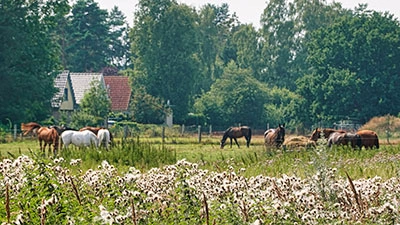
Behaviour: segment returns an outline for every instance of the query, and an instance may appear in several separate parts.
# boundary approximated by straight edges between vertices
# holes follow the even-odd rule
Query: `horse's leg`
[[[239,149],[240,147],[237,141],[237,137],[236,139],[235,137],[233,138],[235,142],[238,147]]]
[[[248,148],[250,144],[250,140],[251,140],[249,136],[245,136],[246,140],[246,144]]]
[[[232,148],[232,137],[230,137],[230,148]]]

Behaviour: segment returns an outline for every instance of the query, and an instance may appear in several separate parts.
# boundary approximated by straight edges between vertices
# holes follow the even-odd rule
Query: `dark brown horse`
[[[230,146],[232,149],[232,139],[233,139],[238,147],[239,149],[240,147],[237,141],[237,138],[245,137],[247,147],[251,146],[250,145],[251,138],[252,134],[251,128],[247,126],[242,126],[240,127],[231,127],[227,129],[224,133],[220,143],[220,148],[223,149],[226,143],[227,138],[230,138]]]
[[[23,135],[25,135],[29,133],[35,133],[37,136],[39,141],[40,147],[40,149],[44,154],[47,144],[49,145],[49,153],[51,150],[51,145],[53,145],[53,154],[56,155],[57,153],[58,148],[59,144],[59,136],[56,129],[52,128],[44,127],[36,123],[33,122],[25,124],[23,122],[21,125],[21,130],[24,131]]]
[[[356,133],[347,132],[344,137],[346,144],[349,145],[354,149],[356,148],[361,149],[362,147],[362,140],[360,135]]]
[[[264,132],[264,140],[265,146],[273,146],[278,148],[284,143],[285,139],[285,123],[284,123],[281,125],[280,123],[276,129],[268,129],[268,130]]]
[[[361,131],[357,131],[357,133],[361,138],[361,146],[365,147],[367,149],[371,148],[371,149],[375,147],[377,149],[379,149],[379,139],[377,134],[376,133],[376,132],[369,130],[359,130]]]

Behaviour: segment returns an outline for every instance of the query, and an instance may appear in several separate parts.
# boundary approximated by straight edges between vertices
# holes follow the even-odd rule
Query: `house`
[[[131,93],[132,91],[129,82],[129,78],[124,76],[105,76],[101,73],[73,73],[67,70],[60,73],[55,80],[55,87],[58,88],[58,92],[54,96],[52,100],[53,116],[56,118],[60,118],[62,112],[67,114],[69,116],[74,110],[78,109],[86,91],[88,91],[91,87],[91,82],[95,80],[99,81],[102,86],[107,89],[111,102],[111,111],[126,113],[129,111],[129,104],[131,97]]]
[[[129,81],[129,77],[123,76],[104,76],[105,85],[106,85],[111,101],[111,111],[116,112],[128,113],[129,109],[129,102],[130,104],[132,90]]]
[[[66,70],[57,75],[55,82],[55,87],[59,90],[55,94],[51,102],[52,106],[53,116],[60,119],[61,113],[65,113],[68,117],[74,110],[78,109],[80,103],[83,98],[86,91],[90,89],[92,80],[99,80],[103,87],[105,87],[104,78],[102,73],[73,73],[67,70]]]

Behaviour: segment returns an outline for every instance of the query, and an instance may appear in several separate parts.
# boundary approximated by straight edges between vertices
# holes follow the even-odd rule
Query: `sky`
[[[198,8],[208,3],[219,5],[223,3],[227,3],[231,13],[235,12],[240,22],[244,24],[253,24],[256,28],[260,27],[260,22],[261,15],[267,4],[267,0],[250,0],[246,1],[242,0],[176,0],[180,3],[183,3]],[[359,4],[364,3],[368,4],[368,8],[377,11],[385,12],[387,11],[392,14],[398,19],[400,18],[400,0],[335,0],[336,2],[340,2],[344,8],[354,9]],[[140,0],[94,0],[99,3],[100,8],[109,10],[116,5],[123,12],[127,18],[127,20],[132,26],[133,17],[133,13],[136,9],[136,6]],[[334,0],[327,0],[329,4]]]

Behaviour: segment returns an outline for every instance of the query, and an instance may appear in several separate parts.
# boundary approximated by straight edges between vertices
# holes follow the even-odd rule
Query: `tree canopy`
[[[364,122],[375,116],[390,114],[397,115],[400,110],[397,88],[400,77],[399,65],[400,57],[400,22],[390,14],[368,10],[366,5],[361,5],[353,10],[342,8],[341,4],[324,0],[272,0],[266,2],[264,12],[260,15],[261,29],[256,29],[252,24],[241,24],[234,12],[230,11],[228,4],[215,5],[207,4],[197,9],[174,0],[140,0],[136,10],[132,28],[128,25],[122,12],[116,7],[109,11],[100,8],[96,0],[79,0],[70,6],[67,1],[35,1],[31,2],[4,0],[0,5],[0,105],[0,119],[13,121],[42,120],[48,118],[51,111],[50,101],[54,94],[54,74],[58,71],[67,69],[76,72],[103,72],[104,76],[120,73],[130,76],[133,93],[131,106],[132,120],[145,123],[161,123],[165,117],[167,101],[171,103],[169,110],[173,110],[174,122],[181,124],[190,121],[226,126],[240,123],[261,127],[267,124],[276,125],[284,122],[288,125],[306,129],[321,121],[328,125],[339,120],[352,119]],[[86,115],[98,117],[98,111],[80,111]]]

